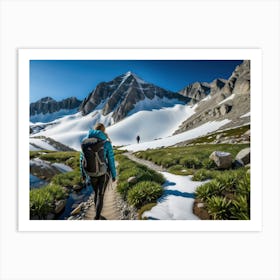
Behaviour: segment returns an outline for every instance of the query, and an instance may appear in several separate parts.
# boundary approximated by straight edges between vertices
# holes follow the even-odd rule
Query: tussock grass
[[[34,216],[38,216],[39,219],[43,219],[46,218],[47,214],[54,211],[55,205],[55,201],[66,198],[68,196],[67,195],[65,191],[61,186],[54,184],[50,184],[40,189],[34,189],[30,190],[30,213],[31,217]]]
[[[149,203],[154,202],[160,197],[163,191],[162,186],[161,186],[165,181],[164,177],[160,174],[154,171],[143,165],[133,162],[123,155],[119,154],[115,157],[118,162],[118,179],[117,190],[124,200],[127,200],[129,204],[137,208],[140,208],[145,205]],[[129,177],[136,177],[132,182],[128,182]]]

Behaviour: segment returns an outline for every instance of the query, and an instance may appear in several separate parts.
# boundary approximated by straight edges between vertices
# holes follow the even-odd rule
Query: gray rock
[[[227,104],[222,104],[220,108],[221,115],[223,115],[223,116],[228,113],[231,109],[231,106]]]
[[[136,176],[132,176],[133,177],[129,177],[127,180],[128,183],[131,184],[135,184],[137,181],[137,177]]]
[[[83,185],[81,184],[76,184],[78,185],[73,185],[73,189],[74,191],[78,191],[82,189],[83,187]]]
[[[56,202],[55,207],[55,213],[57,214],[59,213],[65,208],[67,200],[60,200]]]
[[[235,160],[234,163],[234,167],[237,168],[244,167],[244,163],[240,160]]]
[[[246,165],[250,163],[250,148],[244,148],[246,149],[242,149],[236,156],[236,160],[238,160],[242,161],[244,165]]]
[[[227,169],[231,167],[232,163],[232,155],[230,153],[219,151],[215,151],[208,157],[212,160],[213,160],[219,169]]]

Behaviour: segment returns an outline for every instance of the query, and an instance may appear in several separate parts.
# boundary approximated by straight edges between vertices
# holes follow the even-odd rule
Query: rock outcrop
[[[78,108],[81,103],[82,102],[75,97],[72,97],[58,101],[57,101],[50,97],[45,97],[35,102],[30,104],[30,116],[33,116],[37,114],[44,114],[57,112],[61,110],[62,109],[73,109]]]
[[[112,113],[113,122],[117,122],[124,118],[134,109],[138,102],[145,100],[150,103],[154,99],[155,104],[164,100],[168,102],[178,103],[185,104],[189,102],[190,98],[184,96],[164,89],[144,81],[133,73],[129,72],[125,74],[117,77],[113,80],[109,82],[103,82],[97,85],[95,89],[84,99],[79,109],[84,116],[95,110],[102,109],[102,114],[105,115]]]
[[[241,117],[250,111],[250,61],[245,60],[241,64],[237,66],[228,80],[216,79],[211,84],[201,83],[196,83],[187,87],[179,93],[186,95],[190,98],[192,103],[197,103],[195,109],[196,113],[182,123],[178,130],[174,134],[180,133],[211,121],[218,121],[226,119],[232,120],[229,124],[224,126],[223,128],[227,128],[241,126],[249,122],[251,116]],[[203,98],[200,101],[199,98]]]

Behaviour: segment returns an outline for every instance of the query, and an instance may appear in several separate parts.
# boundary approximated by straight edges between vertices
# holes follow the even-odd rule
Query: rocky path
[[[117,204],[116,185],[116,183],[112,183],[112,186],[110,183],[108,186],[105,193],[104,200],[103,209],[101,215],[103,219],[110,220],[120,220],[121,216],[121,214],[118,209]],[[95,216],[95,205],[93,204],[86,211],[84,219],[87,220],[93,220]]]
[[[131,153],[133,152],[127,152],[122,155],[124,155],[130,159],[131,160],[136,162],[140,164],[142,164],[153,170],[157,172],[166,172],[166,169],[162,168],[161,166],[157,165],[150,161],[138,158]]]

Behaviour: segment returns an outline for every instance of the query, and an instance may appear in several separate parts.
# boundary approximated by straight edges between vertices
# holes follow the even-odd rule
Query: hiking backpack
[[[87,138],[82,141],[81,148],[84,155],[83,162],[82,162],[85,172],[91,177],[98,177],[104,175],[107,171],[107,166],[106,161],[104,155],[104,145],[107,140],[101,140],[97,138]]]

